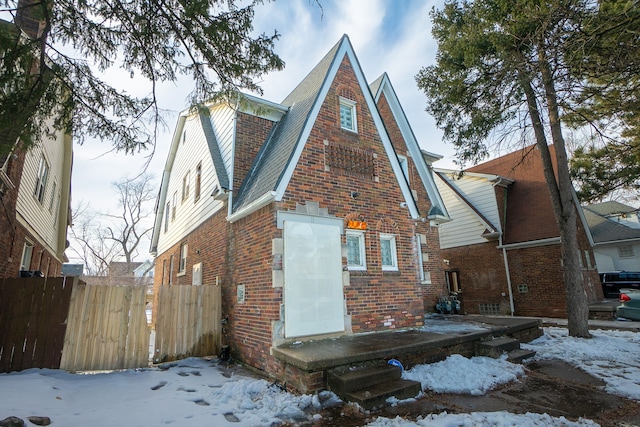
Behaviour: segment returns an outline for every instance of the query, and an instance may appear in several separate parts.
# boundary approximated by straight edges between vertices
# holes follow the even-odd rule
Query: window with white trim
[[[167,202],[166,204],[165,215],[164,232],[166,233],[168,230],[170,214],[170,202]]]
[[[197,165],[195,175],[194,201],[196,201],[196,202],[200,199],[201,187],[202,163],[201,165],[201,162]]]
[[[34,245],[29,242],[25,242],[23,247],[23,251],[21,261],[20,269],[21,271],[25,271],[30,269],[31,262],[33,251],[33,246]]]
[[[180,256],[179,273],[184,274],[186,271],[187,258],[188,246],[186,242],[183,242],[180,246]]]
[[[365,234],[363,231],[351,230],[346,230],[347,254],[347,265],[349,270],[366,270],[365,238]]]
[[[187,171],[187,172],[183,178],[182,187],[182,202],[183,202],[188,199],[190,190],[189,185],[190,187],[190,171]]]
[[[177,197],[177,191],[173,193],[172,201],[172,205],[171,218],[174,222],[176,215]]]
[[[382,263],[382,270],[387,271],[397,271],[398,269],[397,253],[396,248],[396,240],[394,235],[380,233],[380,238],[381,259]]]
[[[43,203],[46,187],[49,171],[49,166],[43,154],[40,159],[36,183],[34,191],[34,195],[40,203]]]
[[[340,96],[339,100],[340,104],[340,125],[342,129],[348,130],[353,132],[357,132],[356,102]]]
[[[170,255],[169,269],[169,273],[168,284],[171,285],[173,284],[173,280],[174,262],[174,255]]]

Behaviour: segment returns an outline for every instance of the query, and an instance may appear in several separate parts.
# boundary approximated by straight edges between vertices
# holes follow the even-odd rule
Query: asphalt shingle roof
[[[238,191],[234,196],[234,212],[250,204],[265,194],[276,189],[289,162],[298,144],[303,143],[300,139],[312,109],[318,99],[319,92],[325,81],[329,70],[335,59],[336,54],[341,44],[348,39],[344,36],[312,70],[284,100],[281,104],[290,109],[274,127],[264,143],[249,173]]]
[[[594,241],[596,243],[614,242],[623,240],[640,239],[640,229],[635,229],[605,217],[605,215],[610,215],[615,213],[632,212],[637,210],[618,202],[605,202],[605,203],[583,206],[583,212]]]

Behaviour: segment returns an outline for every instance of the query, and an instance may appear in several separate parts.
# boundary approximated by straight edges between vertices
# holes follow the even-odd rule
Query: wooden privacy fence
[[[123,286],[88,285],[80,281],[73,289],[70,302],[67,331],[65,336],[60,368],[67,370],[100,370],[127,369],[148,366],[149,354],[149,331],[145,311],[146,287],[133,285]]]
[[[66,322],[72,290],[73,278],[13,278],[0,281],[0,372],[16,371],[31,368],[59,368],[66,328]]]
[[[204,285],[198,286],[182,285],[180,286],[161,286],[158,295],[154,362],[162,362],[190,356],[206,356],[219,354],[221,338],[221,290],[219,285]]]

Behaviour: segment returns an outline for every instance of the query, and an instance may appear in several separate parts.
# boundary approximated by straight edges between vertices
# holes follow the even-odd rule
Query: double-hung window
[[[356,102],[348,99],[340,97],[340,125],[342,129],[348,130],[353,132],[357,132]]]
[[[186,242],[185,242],[180,245],[180,256],[179,273],[183,274],[184,273],[186,272],[187,254],[188,250],[188,246]]]
[[[386,234],[380,234],[380,243],[382,266],[382,271],[397,271],[398,269],[397,253],[396,248],[396,240],[394,235]]]
[[[21,261],[20,270],[23,271],[29,270],[30,268],[32,258],[33,250],[33,246],[34,245],[29,242],[25,242],[23,247],[23,251]]]
[[[49,166],[43,154],[40,159],[36,183],[34,191],[34,195],[40,203],[43,203],[45,192],[49,171]]]
[[[190,186],[190,171],[187,171],[187,172],[183,178],[182,187],[182,202],[183,202],[189,198]]]
[[[366,270],[365,240],[365,235],[364,231],[348,230],[346,231],[347,251],[347,265],[349,270]]]

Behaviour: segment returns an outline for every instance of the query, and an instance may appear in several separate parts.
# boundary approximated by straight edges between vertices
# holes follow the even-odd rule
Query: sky
[[[285,62],[284,70],[266,75],[260,85],[264,91],[263,98],[275,102],[281,102],[344,34],[348,35],[367,79],[370,83],[387,72],[422,149],[445,156],[436,166],[453,167],[453,147],[442,144],[442,132],[436,128],[434,121],[425,111],[426,98],[416,85],[414,77],[422,67],[434,64],[437,46],[432,39],[429,12],[434,5],[441,5],[442,0],[320,0],[321,9],[315,0],[276,0],[257,7],[254,25],[255,32],[270,34],[277,30],[280,35],[274,50]],[[117,155],[109,152],[109,142],[89,141],[82,146],[75,145],[72,184],[72,207],[83,201],[99,212],[115,211],[117,201],[111,183],[126,176],[133,177],[139,173],[150,153],[142,152],[134,156]],[[189,81],[183,79],[176,83],[162,85],[159,92],[160,106],[167,110],[166,118],[167,126],[159,135],[154,155],[148,168],[159,184],[179,112],[187,107],[186,98],[192,87]],[[146,87],[145,82],[129,78],[117,70],[110,70],[106,78],[119,88],[143,95]]]
[[[13,415],[26,420],[30,416],[47,416],[54,426],[156,426],[170,424],[185,427],[209,425],[222,426],[256,426],[277,425],[287,422],[320,421],[322,408],[342,404],[338,397],[329,391],[299,395],[285,392],[266,380],[248,376],[246,372],[218,364],[216,359],[190,358],[169,364],[145,369],[85,374],[46,369],[33,369],[0,375],[0,420]],[[568,338],[566,327],[546,327],[543,336],[522,346],[536,351],[535,360],[561,359],[604,381],[608,393],[639,401],[640,397],[640,361],[637,356],[640,343],[640,332],[613,330],[592,330],[593,339]],[[527,374],[522,365],[499,359],[453,355],[441,362],[416,366],[404,372],[402,377],[421,381],[423,392],[482,395],[502,384],[518,381]],[[486,425],[497,427],[538,427],[545,426],[564,427],[595,426],[599,424],[587,419],[570,420],[541,413],[514,414],[502,411],[453,414],[444,412],[422,415],[417,419],[375,417],[366,427],[448,426],[467,427]],[[442,320],[430,322],[427,318],[424,328],[435,333],[465,332],[483,326]],[[415,400],[398,401],[390,398],[388,405],[401,405]]]

